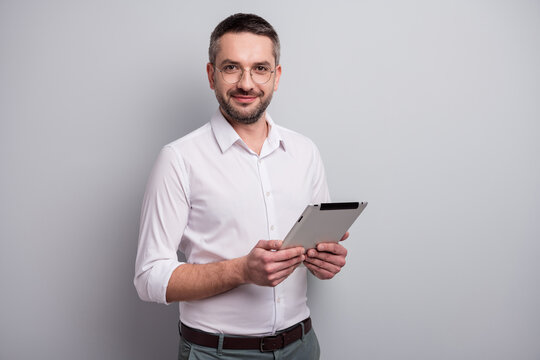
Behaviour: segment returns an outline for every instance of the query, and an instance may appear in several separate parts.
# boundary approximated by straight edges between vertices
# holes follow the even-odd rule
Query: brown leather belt
[[[311,330],[311,318],[307,319],[287,329],[280,332],[273,336],[257,337],[240,337],[224,336],[222,349],[249,350],[259,350],[262,352],[278,350],[300,339]],[[218,348],[220,336],[200,331],[189,327],[181,323],[180,330],[181,336],[191,343],[202,346],[214,348]],[[303,334],[302,331],[302,323],[303,325]]]

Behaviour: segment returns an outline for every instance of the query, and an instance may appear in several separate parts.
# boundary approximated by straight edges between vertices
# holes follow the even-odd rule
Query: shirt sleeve
[[[331,201],[330,195],[327,182],[324,166],[320,153],[317,147],[313,143],[313,164],[311,168],[314,172],[313,175],[313,193],[312,204],[322,203]]]
[[[167,304],[166,299],[166,292],[169,280],[173,271],[183,263],[178,261],[177,251],[188,219],[190,205],[189,200],[187,176],[183,163],[172,147],[166,146],[161,151],[151,172],[143,200],[140,223],[139,240],[135,266],[134,284],[140,298],[145,301],[150,301]]]

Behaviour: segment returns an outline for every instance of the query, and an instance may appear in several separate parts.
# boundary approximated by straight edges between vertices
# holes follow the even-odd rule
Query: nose
[[[249,91],[253,89],[254,87],[254,83],[251,76],[250,70],[244,69],[244,70],[241,75],[241,77],[237,84],[237,87],[245,91]]]

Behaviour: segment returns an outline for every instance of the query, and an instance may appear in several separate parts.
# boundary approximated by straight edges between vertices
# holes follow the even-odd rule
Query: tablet
[[[352,225],[368,204],[367,202],[347,202],[343,203],[324,203],[312,205],[308,205],[291,229],[285,238],[281,248],[286,248],[298,246],[302,246],[306,249],[315,248],[317,244],[324,242],[338,242]]]

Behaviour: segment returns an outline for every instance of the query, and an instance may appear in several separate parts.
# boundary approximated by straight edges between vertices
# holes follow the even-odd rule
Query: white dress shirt
[[[236,258],[248,254],[259,240],[283,239],[308,204],[330,201],[323,165],[318,150],[311,140],[297,133],[277,125],[266,115],[269,132],[259,155],[251,151],[218,110],[209,123],[164,147],[161,151],[149,178],[143,202],[134,284],[142,300],[166,303],[166,289],[172,272],[183,263],[178,261],[177,250],[185,254],[188,263],[202,264]],[[201,300],[180,302],[180,320],[187,325],[207,332],[246,335],[267,335],[288,327],[308,317],[310,313],[306,303],[307,271],[302,265],[277,287],[266,287],[250,284],[242,285],[219,295]]]

